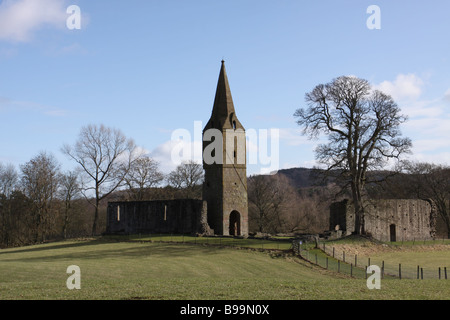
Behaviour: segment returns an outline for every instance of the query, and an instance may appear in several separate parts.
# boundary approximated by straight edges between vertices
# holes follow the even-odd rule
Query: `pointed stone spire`
[[[221,62],[221,68],[217,85],[216,93],[212,112],[211,117],[208,123],[205,127],[205,129],[213,128],[222,129],[226,129],[237,128],[244,129],[237,118],[235,112],[233,101],[225,67],[225,63],[223,59]]]

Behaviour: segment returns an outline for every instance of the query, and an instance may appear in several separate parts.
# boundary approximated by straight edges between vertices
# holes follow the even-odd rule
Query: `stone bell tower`
[[[245,130],[236,115],[223,59],[222,61],[213,108],[211,116],[203,131],[203,167],[205,171],[205,179],[203,187],[203,200],[207,201],[208,224],[213,229],[215,234],[226,235],[248,235],[248,208],[246,162],[246,145]]]

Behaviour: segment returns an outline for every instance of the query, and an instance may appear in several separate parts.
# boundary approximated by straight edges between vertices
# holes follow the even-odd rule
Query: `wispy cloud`
[[[0,5],[0,39],[21,42],[25,42],[30,40],[34,32],[45,26],[50,26],[60,28],[65,28],[65,22],[67,18],[66,7],[66,0],[4,0]]]
[[[0,112],[35,112],[52,117],[62,117],[67,115],[69,111],[56,107],[50,106],[28,101],[17,101],[4,97],[0,97]]]
[[[86,55],[88,52],[85,48],[78,43],[74,43],[64,47],[59,50],[59,54],[66,55],[71,54],[82,55]]]

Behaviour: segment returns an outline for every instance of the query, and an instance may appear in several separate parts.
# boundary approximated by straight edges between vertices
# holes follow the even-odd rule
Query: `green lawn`
[[[206,245],[175,243],[126,242],[96,240],[68,241],[18,248],[0,250],[0,299],[7,299],[211,299],[287,300],[290,299],[450,299],[450,281],[438,280],[396,280],[386,279],[382,281],[381,290],[368,290],[365,279],[354,279],[313,266],[294,257],[253,250]],[[69,276],[66,272],[68,265],[79,265],[81,272],[81,290],[68,290],[65,282]]]

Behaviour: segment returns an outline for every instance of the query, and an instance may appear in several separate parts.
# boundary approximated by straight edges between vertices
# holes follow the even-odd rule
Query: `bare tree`
[[[249,176],[248,183],[249,218],[256,224],[257,232],[269,233],[278,232],[283,226],[284,222],[281,213],[285,199],[285,195],[282,191],[278,182],[273,176],[263,175]]]
[[[60,165],[54,157],[44,152],[42,152],[28,162],[21,166],[22,175],[21,178],[21,185],[24,193],[33,203],[32,213],[33,217],[33,222],[31,226],[34,230],[34,241],[39,242],[44,240],[46,235],[50,232],[51,226],[53,222],[50,212],[53,200],[56,196],[58,185],[59,169]]]
[[[200,196],[198,191],[200,191],[200,187],[203,182],[204,177],[202,165],[192,160],[179,164],[176,169],[169,173],[167,180],[169,185],[177,189],[184,189],[184,196],[189,197],[196,197]]]
[[[6,198],[10,198],[12,193],[16,189],[18,181],[18,174],[14,166],[10,164],[5,166],[3,166],[0,162],[0,194],[3,194]]]
[[[62,152],[78,163],[82,172],[81,189],[82,193],[95,209],[92,230],[93,235],[97,234],[100,201],[112,193],[123,183],[125,176],[128,172],[134,160],[137,156],[135,142],[131,139],[127,139],[123,133],[117,129],[113,129],[103,126],[89,125],[82,128],[78,139],[74,146],[65,145],[62,149]],[[94,199],[90,199],[93,195]]]
[[[164,180],[164,175],[159,169],[159,163],[153,159],[148,156],[142,156],[133,161],[129,171],[125,176],[124,180],[128,188],[129,195],[130,199],[135,200],[144,200],[145,190],[156,186]]]
[[[329,172],[338,172],[345,182],[344,187],[350,187],[355,210],[355,230],[357,234],[364,234],[364,206],[363,202],[365,184],[369,182],[367,178],[367,171],[383,168],[390,161],[394,160],[398,161],[401,155],[409,152],[412,144],[410,139],[401,137],[400,126],[407,118],[400,114],[400,109],[391,97],[377,90],[373,90],[367,81],[356,77],[342,76],[329,83],[316,86],[312,91],[306,94],[305,98],[308,108],[297,109],[293,116],[297,118],[297,124],[303,127],[303,134],[308,135],[310,139],[317,138],[321,133],[328,136],[329,144],[319,144],[315,151],[317,160],[326,166]]]
[[[80,193],[80,189],[78,181],[78,173],[75,171],[70,171],[60,176],[60,180],[59,197],[63,200],[64,204],[64,212],[63,221],[62,232],[64,239],[67,238],[67,229],[70,222],[70,213],[72,206],[73,199]]]

